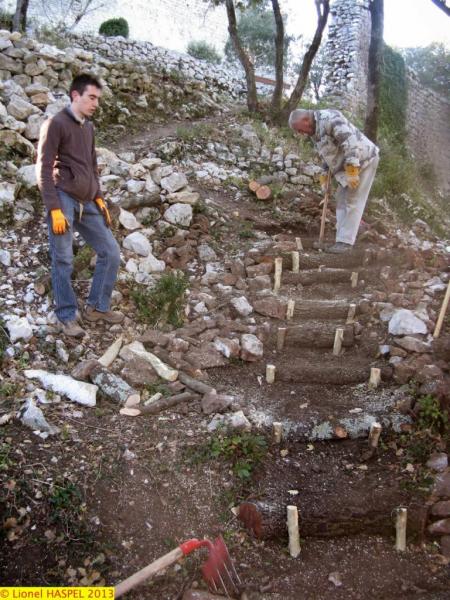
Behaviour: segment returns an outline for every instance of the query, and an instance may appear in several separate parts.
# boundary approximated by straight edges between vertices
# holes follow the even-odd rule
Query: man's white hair
[[[304,119],[313,120],[314,118],[314,111],[312,110],[300,109],[296,109],[290,113],[288,124],[291,129],[294,129],[294,125],[299,121]]]

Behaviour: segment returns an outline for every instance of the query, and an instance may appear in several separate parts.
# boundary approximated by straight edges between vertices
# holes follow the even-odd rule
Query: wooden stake
[[[292,253],[291,251],[292,263],[292,272],[295,273],[299,273],[299,252],[297,251],[293,251]]]
[[[274,443],[279,444],[280,444],[283,436],[283,427],[281,422],[273,422],[273,439]]]
[[[378,368],[372,367],[370,372],[369,387],[372,389],[376,389],[379,385],[381,381],[381,370]]]
[[[295,304],[295,300],[289,299],[287,305],[286,319],[288,320],[292,319],[292,318],[294,314]]]
[[[443,323],[445,314],[450,300],[450,281],[449,281],[444,299],[441,308],[437,322],[435,328],[433,335],[434,339],[435,338],[439,337]]]
[[[346,324],[350,324],[354,323],[354,319],[356,312],[356,304],[353,304],[353,303],[349,305],[348,315],[347,316]]]
[[[297,250],[303,250],[303,247],[302,242],[300,237],[296,237],[295,239]]]
[[[324,197],[322,214],[321,219],[319,238],[319,244],[322,244],[324,239],[325,227],[326,215],[328,204],[330,192],[331,182],[331,173],[332,172],[328,171],[326,183],[325,193]]]
[[[352,272],[351,277],[351,286],[352,288],[356,288],[358,283],[358,272]]]
[[[402,552],[406,550],[406,539],[407,517],[407,508],[398,508],[396,518],[396,542],[395,547],[397,551]]]
[[[333,353],[335,356],[339,356],[341,352],[344,335],[344,329],[342,328],[337,328],[335,334],[335,336],[333,348]]]
[[[279,327],[277,331],[277,350],[279,351],[283,350],[285,342],[287,328],[283,328]]]
[[[296,506],[290,505],[287,508],[287,522],[289,541],[289,552],[292,558],[296,558],[299,556],[300,552],[299,525],[298,527],[298,510]]]
[[[374,449],[377,448],[382,428],[381,424],[377,422],[373,422],[370,427],[368,442],[369,443],[369,447]]]
[[[280,257],[276,258],[275,259],[275,264],[274,285],[274,292],[276,295],[279,291],[281,286],[282,262],[284,260]]]
[[[266,382],[270,384],[274,383],[275,379],[275,373],[276,369],[275,365],[271,365],[270,364],[266,365]]]

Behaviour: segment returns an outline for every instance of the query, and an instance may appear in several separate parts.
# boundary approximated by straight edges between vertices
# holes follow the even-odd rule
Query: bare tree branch
[[[276,26],[275,49],[275,69],[276,83],[272,98],[271,105],[272,111],[277,112],[281,109],[281,103],[283,87],[283,76],[284,54],[284,24],[280,9],[278,0],[272,0],[272,5]]]

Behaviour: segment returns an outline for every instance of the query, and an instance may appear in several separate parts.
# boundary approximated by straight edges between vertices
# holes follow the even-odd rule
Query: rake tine
[[[224,581],[223,580],[223,579],[219,572],[217,570],[217,574],[219,578],[223,588],[226,594],[227,598],[231,598],[228,592],[228,590]]]
[[[225,564],[223,566],[228,576],[228,578],[231,583],[231,584],[235,590],[235,591],[239,593],[239,589],[236,584],[234,580],[232,575]]]
[[[232,571],[240,586],[242,586],[242,581],[241,581],[236,569],[234,565],[233,561],[230,560],[231,566]]]

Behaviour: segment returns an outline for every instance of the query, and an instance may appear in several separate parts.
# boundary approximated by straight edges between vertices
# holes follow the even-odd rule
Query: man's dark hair
[[[78,75],[74,78],[72,82],[69,91],[69,95],[72,102],[72,92],[77,91],[81,95],[83,94],[87,86],[91,85],[101,90],[103,86],[98,79],[94,76],[87,73],[83,73]]]

